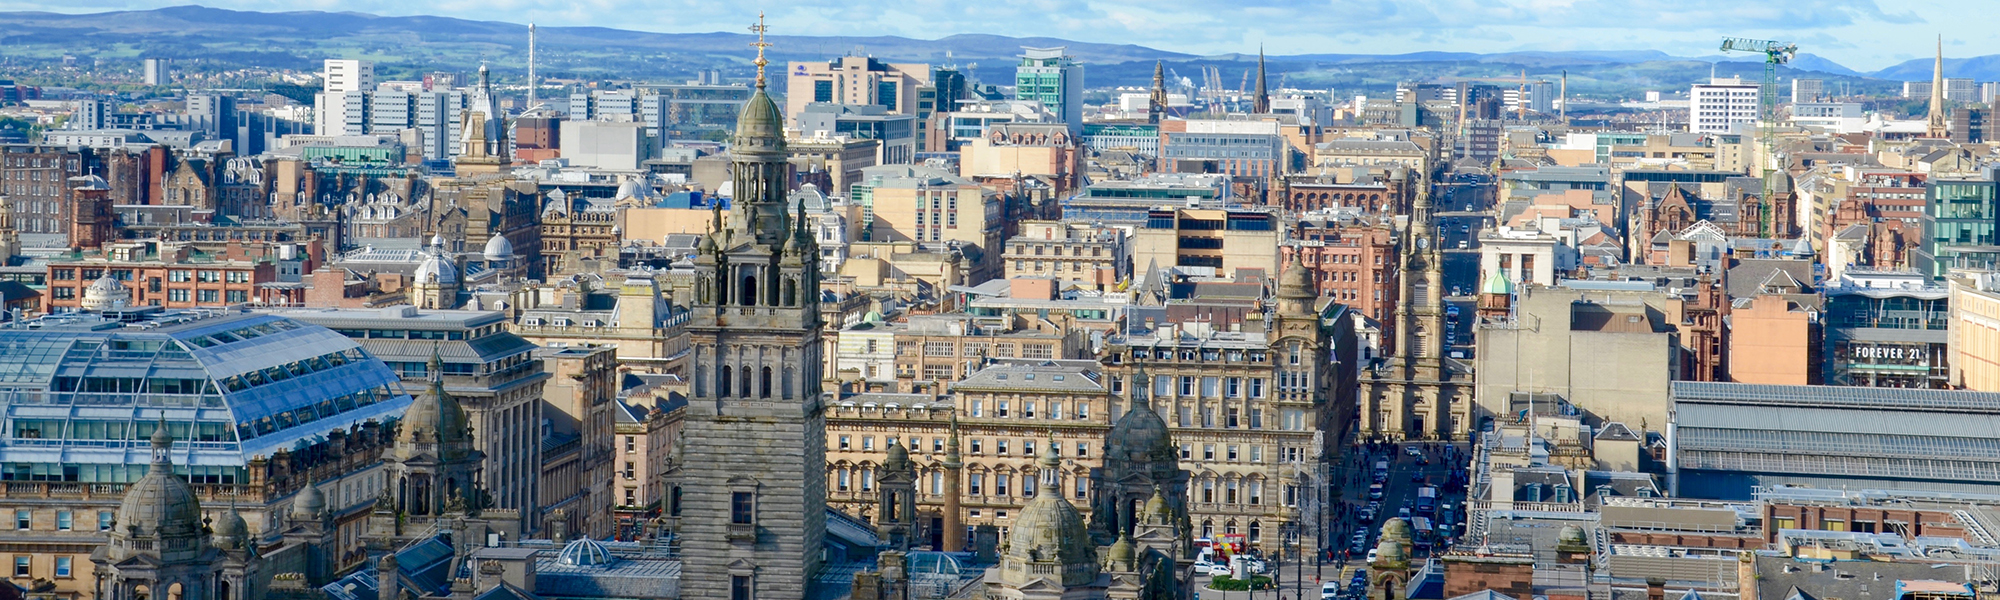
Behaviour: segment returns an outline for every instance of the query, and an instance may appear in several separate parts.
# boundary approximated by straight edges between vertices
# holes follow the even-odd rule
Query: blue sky
[[[2000,37],[1989,33],[1994,0],[1010,0],[968,2],[964,0],[767,0],[760,2],[704,0],[198,0],[210,6],[246,10],[332,10],[394,15],[422,14],[557,25],[591,25],[666,32],[743,30],[759,10],[767,11],[774,32],[813,35],[895,35],[929,39],[957,33],[1053,36],[1092,42],[1129,43],[1198,54],[1253,51],[1262,42],[1275,54],[1322,53],[1389,54],[1430,50],[1467,51],[1655,49],[1682,56],[1713,55],[1721,36],[1797,41],[1802,50],[1865,72],[1931,54],[1933,39],[1942,34],[1947,57],[2000,54]],[[0,9],[90,12],[186,4],[188,0],[0,0]]]

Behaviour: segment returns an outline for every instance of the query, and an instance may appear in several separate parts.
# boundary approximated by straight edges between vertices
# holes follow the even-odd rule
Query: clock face
[[[1418,238],[1417,244],[1420,250],[1428,250],[1429,242],[1428,238]]]

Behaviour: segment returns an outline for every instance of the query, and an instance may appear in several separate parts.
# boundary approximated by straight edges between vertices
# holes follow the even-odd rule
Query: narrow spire
[[[1926,136],[1936,138],[1944,138],[1949,136],[1948,116],[1945,112],[1945,83],[1944,79],[1941,36],[1939,34],[1928,108]]]
[[[1156,65],[1148,110],[1149,123],[1154,124],[1159,123],[1168,103],[1165,89],[1163,61],[1156,61]]]
[[[756,86],[760,91],[766,87],[766,66],[768,62],[765,55],[765,50],[770,46],[765,37],[768,27],[765,23],[765,14],[760,11],[758,23],[749,29],[757,34],[758,40],[750,45],[757,48],[758,53],[754,63],[757,68]]]
[[[1264,50],[1260,43],[1257,76],[1257,82],[1254,112],[1258,114],[1266,114],[1270,112],[1270,100],[1267,87],[1265,56]]]

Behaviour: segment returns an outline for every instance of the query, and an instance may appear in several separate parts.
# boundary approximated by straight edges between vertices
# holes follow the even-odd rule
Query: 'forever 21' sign
[[[1869,346],[1857,345],[1850,348],[1851,357],[1857,359],[1923,360],[1927,358],[1927,349],[1920,347],[1888,346]]]

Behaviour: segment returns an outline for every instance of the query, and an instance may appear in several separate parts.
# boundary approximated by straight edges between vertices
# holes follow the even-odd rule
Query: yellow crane
[[[1761,175],[1762,187],[1760,198],[1760,236],[1767,238],[1773,237],[1773,216],[1775,204],[1772,194],[1773,190],[1770,176],[1773,170],[1771,166],[1775,158],[1774,152],[1778,102],[1777,93],[1776,67],[1789,62],[1797,53],[1797,45],[1792,43],[1742,38],[1724,38],[1720,48],[1724,52],[1740,52],[1764,54],[1765,67],[1760,89],[1760,106],[1757,131],[1758,143],[1762,150],[1758,163],[1763,167]]]

